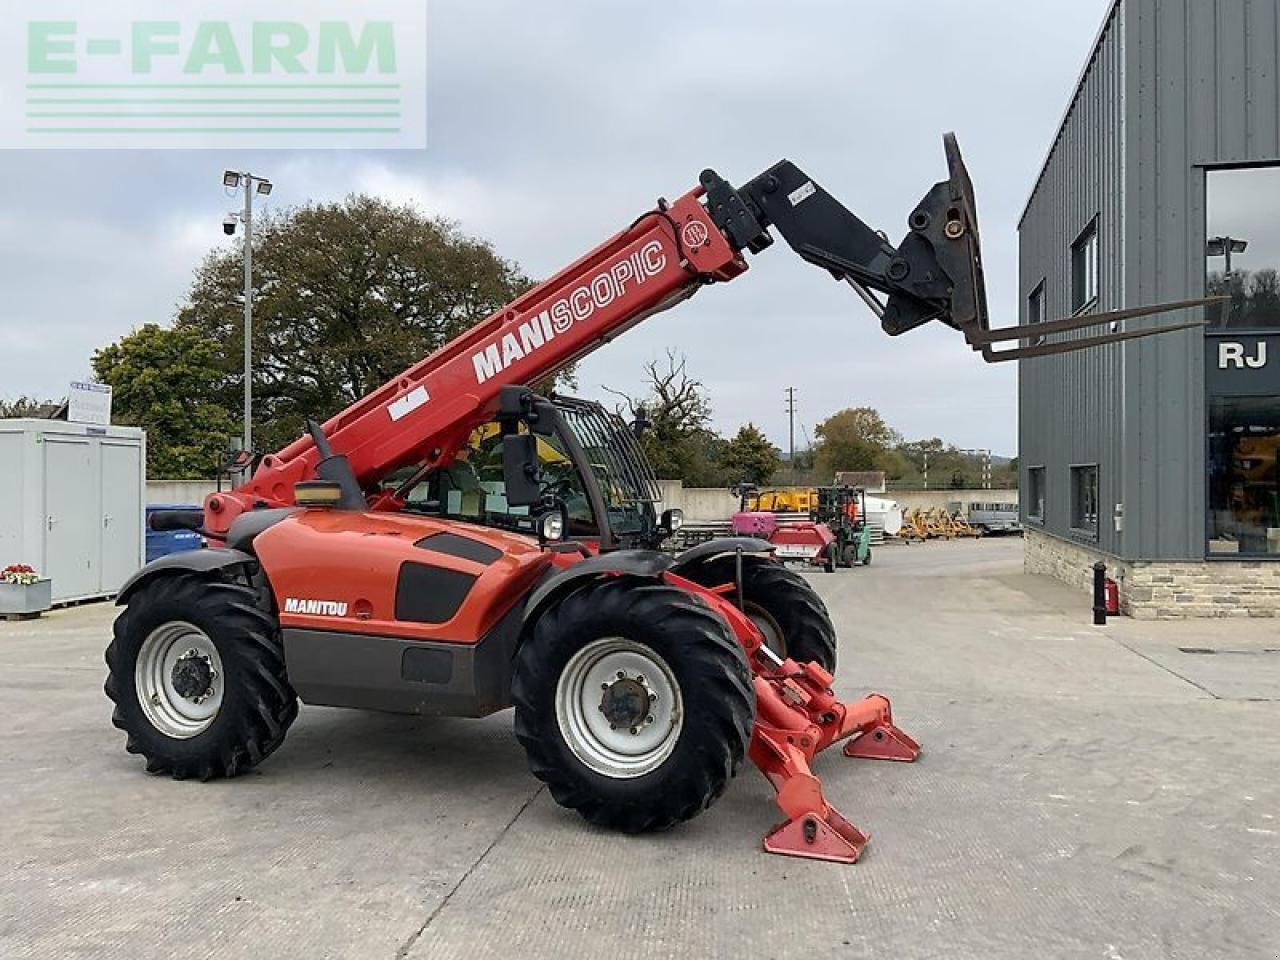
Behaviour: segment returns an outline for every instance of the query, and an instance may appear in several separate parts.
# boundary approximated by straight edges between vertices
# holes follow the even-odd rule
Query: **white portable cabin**
[[[145,433],[139,428],[93,425],[46,419],[0,419],[0,569],[12,563],[27,563],[50,579],[54,604],[110,596],[144,563]]]

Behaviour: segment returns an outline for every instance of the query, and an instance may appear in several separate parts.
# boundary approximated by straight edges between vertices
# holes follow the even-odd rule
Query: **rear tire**
[[[747,614],[765,635],[767,645],[780,657],[793,659],[801,663],[815,661],[830,673],[835,674],[837,641],[835,630],[823,601],[803,577],[779,563],[766,560],[743,558],[743,592]],[[735,558],[725,556],[685,574],[704,586],[712,587],[735,581]],[[729,599],[736,599],[736,594],[731,594]]]
[[[280,745],[297,714],[297,697],[287,679],[278,623],[258,605],[258,593],[250,587],[218,578],[178,575],[157,578],[139,588],[115,622],[113,639],[105,652],[109,672],[104,691],[115,704],[112,723],[127,734],[126,750],[144,756],[147,772],[203,780],[235,776],[260,762]]]
[[[666,828],[702,813],[722,794],[743,760],[755,717],[754,685],[744,653],[725,621],[688,592],[663,584],[613,580],[580,588],[543,613],[517,653],[512,686],[515,731],[535,776],[547,785],[555,801],[599,826],[633,833]]]

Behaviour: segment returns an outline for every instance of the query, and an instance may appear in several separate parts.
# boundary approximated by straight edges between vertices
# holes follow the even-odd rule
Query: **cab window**
[[[467,444],[451,464],[429,475],[409,492],[406,505],[409,510],[460,520],[528,532],[532,529],[529,506],[510,506],[507,502],[504,484],[501,431],[497,423],[488,423],[473,432]],[[545,494],[563,500],[569,516],[568,536],[583,537],[598,536],[598,529],[580,477],[558,437],[538,435],[537,444],[541,485]]]

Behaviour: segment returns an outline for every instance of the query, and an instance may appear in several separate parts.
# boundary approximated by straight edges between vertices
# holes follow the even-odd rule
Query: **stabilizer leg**
[[[810,771],[809,762],[815,741],[807,736],[802,737],[809,745],[806,749],[797,745],[802,740],[798,729],[780,728],[757,721],[750,747],[750,756],[777,790],[777,803],[788,818],[776,827],[764,838],[763,845],[767,852],[788,856],[852,864],[860,858],[869,838],[825,801],[820,780]]]

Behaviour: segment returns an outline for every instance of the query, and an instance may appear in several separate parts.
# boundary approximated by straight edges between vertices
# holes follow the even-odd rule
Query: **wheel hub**
[[[216,675],[209,656],[199,654],[195,649],[190,649],[174,664],[171,674],[171,682],[176,693],[181,697],[198,704],[203,702],[212,692],[214,679]]]
[[[657,700],[657,695],[645,684],[643,676],[627,677],[624,671],[619,671],[617,679],[610,683],[603,684],[603,691],[599,710],[608,721],[611,729],[628,729],[634,736],[642,724],[654,721],[650,711],[650,703]]]
[[[640,777],[660,767],[675,749],[683,724],[683,707],[679,684],[669,664],[648,645],[622,637],[604,637],[588,642],[569,659],[556,684],[555,701],[557,724],[567,746],[583,763],[597,773],[616,779]]]
[[[209,728],[219,713],[225,690],[223,663],[215,643],[204,630],[186,621],[174,620],[163,623],[146,636],[138,651],[134,666],[134,682],[138,703],[152,726],[163,735],[176,739],[186,739],[197,736]]]

